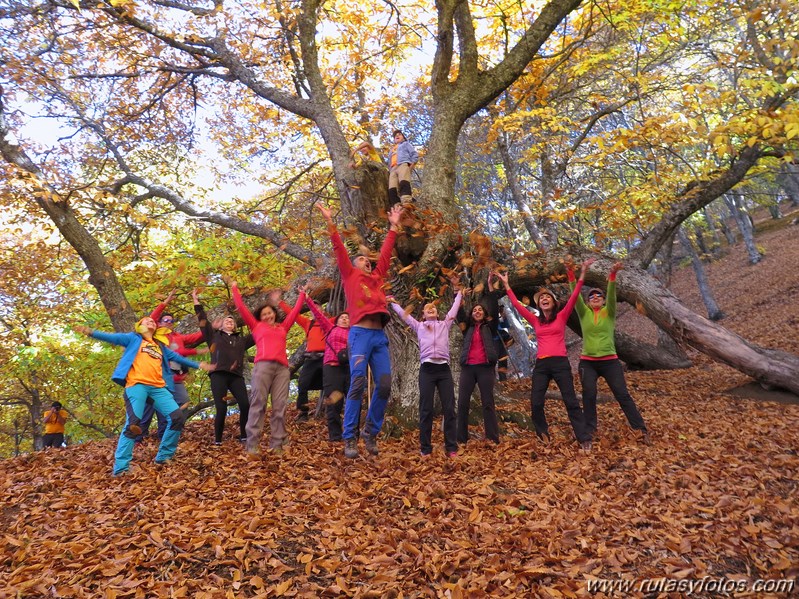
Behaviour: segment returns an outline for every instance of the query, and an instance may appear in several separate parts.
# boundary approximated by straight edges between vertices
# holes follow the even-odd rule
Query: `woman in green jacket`
[[[611,269],[608,279],[607,294],[597,287],[588,290],[587,303],[579,296],[575,309],[580,320],[583,337],[583,349],[578,368],[583,391],[583,409],[587,426],[593,437],[597,429],[597,382],[600,377],[604,378],[624,413],[631,427],[640,432],[642,441],[647,444],[651,443],[648,431],[637,407],[627,388],[622,365],[616,353],[615,343],[616,295],[616,273],[624,266],[618,261]],[[574,288],[576,283],[573,270],[569,267],[568,274],[570,285]]]

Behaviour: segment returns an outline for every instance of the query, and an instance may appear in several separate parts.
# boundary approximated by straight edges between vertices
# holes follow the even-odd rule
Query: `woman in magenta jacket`
[[[554,379],[561,393],[576,438],[586,452],[591,450],[591,436],[586,426],[583,412],[577,399],[565,341],[565,332],[567,321],[577,301],[588,268],[594,260],[590,259],[583,263],[579,279],[566,305],[561,309],[553,293],[546,288],[542,288],[534,295],[534,303],[538,306],[537,315],[532,313],[520,303],[508,283],[508,275],[504,273],[496,273],[505,286],[508,296],[517,312],[531,324],[535,331],[538,344],[538,352],[532,375],[531,410],[536,433],[539,438],[549,442],[549,432],[544,407],[546,391],[550,381]]]

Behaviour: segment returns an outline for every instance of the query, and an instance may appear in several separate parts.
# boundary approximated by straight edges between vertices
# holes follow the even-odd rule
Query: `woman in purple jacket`
[[[423,321],[419,322],[404,311],[402,307],[392,301],[391,306],[403,321],[417,333],[420,350],[421,366],[419,376],[419,431],[421,456],[429,456],[432,452],[431,437],[434,412],[433,405],[435,390],[438,389],[443,411],[445,451],[449,457],[455,457],[457,453],[457,423],[455,411],[454,383],[450,367],[449,332],[457,314],[462,298],[462,291],[459,290],[452,306],[443,321],[439,320],[437,307],[432,303],[426,304],[423,309]]]

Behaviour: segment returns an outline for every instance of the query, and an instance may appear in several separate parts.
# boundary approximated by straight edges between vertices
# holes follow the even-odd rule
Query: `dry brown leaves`
[[[345,461],[339,444],[328,443],[321,421],[292,429],[292,443],[282,457],[268,455],[257,463],[245,461],[238,443],[230,439],[215,449],[211,422],[189,423],[174,463],[160,468],[154,465],[155,445],[137,449],[131,474],[115,479],[110,474],[114,441],[97,442],[0,462],[2,558],[0,596],[43,597],[484,597],[585,597],[588,578],[704,577],[791,578],[799,575],[799,509],[796,502],[799,473],[799,406],[730,398],[721,392],[744,377],[702,359],[692,370],[628,374],[629,385],[653,434],[654,446],[639,445],[615,403],[599,404],[601,436],[592,454],[582,454],[574,441],[561,402],[547,402],[554,442],[542,447],[528,430],[504,421],[501,446],[494,450],[475,437],[456,460],[445,459],[438,425],[434,433],[435,452],[429,460],[420,459],[414,431],[398,439],[381,439],[381,456]],[[799,333],[784,322],[779,335],[753,334],[758,342],[796,351]],[[772,328],[772,322],[730,313],[729,326]],[[764,307],[773,295],[787,306],[784,276],[760,294]],[[526,389],[499,407],[501,413],[527,410]],[[228,418],[227,436],[237,430],[235,416]],[[736,292],[735,302],[747,304],[748,298]],[[768,303],[771,319],[778,312]]]

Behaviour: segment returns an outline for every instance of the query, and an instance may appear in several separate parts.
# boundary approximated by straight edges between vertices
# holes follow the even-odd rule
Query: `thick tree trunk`
[[[41,169],[30,158],[23,149],[9,140],[11,132],[5,115],[2,97],[2,89],[0,89],[0,153],[7,162],[16,166],[33,185],[36,202],[48,215],[65,239],[82,259],[89,273],[89,282],[95,288],[116,331],[131,331],[136,319],[134,311],[128,302],[114,270],[108,262],[97,241],[81,223],[67,201],[61,198],[54,188],[45,181]]]
[[[736,334],[696,314],[683,305],[675,296],[642,270],[624,269],[617,279],[619,296],[629,302],[640,304],[649,318],[679,342],[688,344],[707,355],[740,371],[768,386],[782,388],[799,395],[799,356],[785,352],[760,347],[747,341]]]
[[[719,307],[715,299],[704,269],[702,262],[693,247],[691,241],[685,233],[683,227],[678,230],[678,236],[681,244],[689,256],[697,280],[699,291],[708,313],[708,318],[712,321],[717,321],[724,318],[724,314]]]

